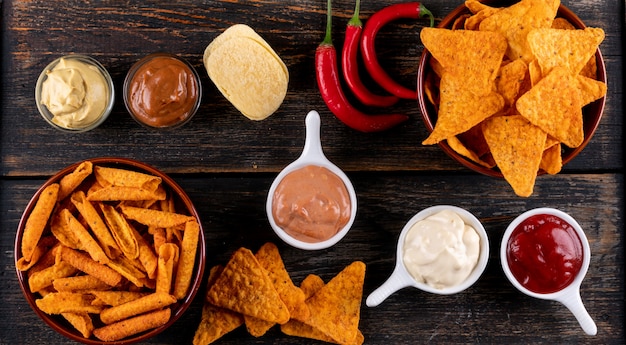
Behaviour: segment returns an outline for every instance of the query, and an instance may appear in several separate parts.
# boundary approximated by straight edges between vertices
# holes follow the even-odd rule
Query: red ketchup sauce
[[[551,293],[556,292],[568,286],[575,278],[582,267],[583,257],[583,247],[582,242],[576,231],[569,223],[557,216],[545,214],[539,214],[530,217],[518,225],[512,233],[507,244],[507,257],[510,270],[519,283],[530,291],[537,293]]]

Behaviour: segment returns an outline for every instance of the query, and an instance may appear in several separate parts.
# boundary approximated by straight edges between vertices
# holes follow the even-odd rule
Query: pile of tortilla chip
[[[562,145],[571,148],[579,147],[584,139],[582,107],[605,96],[607,89],[606,84],[597,80],[595,53],[604,38],[604,31],[599,28],[577,29],[564,18],[556,18],[560,0],[522,0],[508,7],[490,7],[476,0],[468,0],[464,3],[471,13],[454,22],[451,29],[437,28],[423,28],[420,39],[432,55],[431,66],[434,72],[425,81],[425,93],[438,112],[437,122],[431,134],[423,141],[424,145],[436,144],[445,140],[452,149],[476,163],[489,168],[497,167],[518,196],[526,197],[532,194],[537,173],[540,169],[550,174],[557,174],[562,168]]]
[[[249,249],[241,248],[236,251],[226,265],[213,267],[210,272],[201,320],[193,340],[193,345],[205,345],[213,342],[244,324],[251,335],[259,338],[275,325],[280,325],[281,331],[288,335],[320,340],[331,343],[356,345],[363,344],[364,338],[358,328],[365,270],[365,264],[358,261],[352,263],[326,284],[319,276],[310,275],[303,280],[300,287],[294,285],[286,269],[276,246],[271,243],[265,243],[255,255]]]
[[[84,160],[57,182],[50,184],[43,189],[26,221],[21,242],[21,256],[16,263],[17,269],[26,273],[29,292],[39,296],[35,301],[37,308],[45,313],[63,318],[85,338],[113,342],[165,325],[191,289],[195,267],[200,267],[197,257],[201,233],[198,219],[179,207],[176,194],[158,176],[117,166],[105,166]]]

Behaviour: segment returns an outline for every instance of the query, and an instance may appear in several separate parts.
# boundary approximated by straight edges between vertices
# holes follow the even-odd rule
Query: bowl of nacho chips
[[[485,1],[468,0],[445,17],[436,28],[424,28],[420,35],[425,48],[421,57],[418,72],[418,101],[425,125],[430,133],[423,141],[423,145],[437,144],[451,157],[466,167],[486,175],[505,179],[517,195],[525,197],[532,195],[536,177],[543,174],[557,174],[561,168],[583,150],[593,135],[602,117],[607,89],[605,65],[599,47],[604,38],[604,31],[600,28],[587,27],[576,15],[557,0]]]
[[[128,344],[146,340],[168,328],[185,312],[193,300],[202,282],[205,263],[205,242],[200,219],[191,200],[177,183],[165,174],[146,164],[126,158],[95,158],[73,164],[56,173],[39,188],[25,208],[17,230],[15,244],[15,258],[17,277],[26,300],[38,316],[59,333],[75,341],[87,344]]]

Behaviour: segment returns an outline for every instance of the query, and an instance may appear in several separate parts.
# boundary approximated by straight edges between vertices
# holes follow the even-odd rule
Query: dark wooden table
[[[44,1],[4,0],[2,4],[2,61],[0,127],[0,344],[72,343],[40,321],[23,297],[16,279],[13,250],[15,233],[22,211],[37,188],[54,172],[76,161],[101,156],[118,156],[142,160],[168,173],[187,191],[199,211],[206,235],[208,267],[223,262],[241,245],[255,250],[267,240],[277,243],[294,281],[298,283],[310,272],[328,280],[355,259],[367,263],[360,327],[368,344],[475,343],[624,344],[624,228],[623,81],[624,1],[562,1],[589,26],[603,27],[607,35],[601,47],[607,66],[608,92],[604,117],[589,146],[556,176],[539,176],[532,197],[518,198],[505,181],[473,173],[452,160],[437,147],[419,144],[428,135],[415,101],[403,101],[392,109],[410,115],[409,123],[380,134],[362,134],[345,127],[327,109],[317,91],[313,64],[315,48],[323,38],[326,2],[321,0],[197,1]],[[264,209],[266,195],[274,176],[300,153],[304,138],[304,116],[313,108],[321,112],[323,145],[326,155],[349,174],[357,190],[359,207],[356,223],[345,239],[330,249],[311,253],[286,246],[269,228]],[[468,209],[482,220],[491,240],[491,252],[486,272],[475,286],[455,296],[435,296],[412,289],[403,289],[375,308],[365,307],[364,298],[387,278],[395,263],[394,252],[400,229],[417,211],[435,204],[454,204]],[[518,214],[536,207],[556,207],[574,216],[586,231],[592,250],[591,266],[581,288],[582,299],[599,329],[596,337],[586,336],[571,313],[557,302],[532,299],[520,293],[506,279],[499,264],[499,244],[506,225]],[[281,108],[268,119],[257,123],[244,118],[222,97],[206,75],[202,62],[203,49],[224,29],[235,23],[246,23],[258,31],[283,58],[290,71],[289,91]],[[71,135],[53,130],[38,114],[33,97],[36,78],[50,60],[70,52],[91,55],[105,65],[114,78],[117,100],[111,117],[100,127],[88,133]],[[185,57],[201,72],[204,94],[198,115],[181,129],[165,132],[148,130],[135,123],[124,108],[120,91],[126,72],[137,59],[155,51],[167,51]],[[401,20],[383,29],[378,49],[385,67],[396,78],[414,87],[418,61],[422,48],[417,35],[426,21]],[[190,343],[200,318],[201,298],[197,298],[186,314],[171,328],[148,342],[152,344]],[[241,328],[219,340],[218,344],[273,343],[312,344],[309,340],[286,337],[276,327],[260,338],[254,338]],[[353,0],[335,0],[333,33],[336,46],[340,48],[345,25],[353,10]],[[426,3],[439,20],[463,1],[443,0]],[[396,1],[363,1],[361,18],[365,20],[375,11]]]

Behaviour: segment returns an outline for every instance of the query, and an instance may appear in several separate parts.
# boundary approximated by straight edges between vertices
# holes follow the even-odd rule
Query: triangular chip
[[[552,175],[556,174],[561,171],[562,166],[561,145],[558,143],[547,148],[543,153],[539,168],[543,170],[547,173]]]
[[[217,280],[207,293],[207,300],[212,304],[271,322],[282,324],[287,322],[290,317],[287,307],[281,300],[268,275],[250,250],[245,248],[240,248],[234,253]]]
[[[277,247],[272,243],[265,243],[255,255],[260,264],[267,272],[273,284],[289,311],[290,317],[302,320],[308,319],[310,312],[308,307],[305,302],[305,294],[301,289],[294,285],[285,267]],[[245,320],[246,326],[250,334],[257,337],[261,336],[275,324],[264,320],[245,315]]]
[[[523,0],[493,14],[482,21],[479,26],[479,30],[498,32],[505,36],[508,43],[506,55],[512,60],[521,59],[528,63],[534,58],[527,40],[528,33],[535,28],[550,28],[555,17],[561,1],[557,0]]]
[[[305,323],[309,325],[325,334],[331,338],[336,342],[342,344],[348,344],[353,342],[357,337],[364,278],[365,274],[365,263],[357,261],[349,265],[316,293],[306,301],[311,311],[311,316]]]
[[[581,97],[581,106],[584,106],[605,96],[607,91],[607,85],[603,82],[580,75],[579,74],[576,78],[578,87]]]
[[[532,124],[523,117],[518,115],[499,116],[488,119],[483,125],[483,130],[485,138],[490,147],[494,158],[506,181],[510,184],[517,195],[524,197],[530,196],[533,192],[534,184],[546,141],[546,133]]]
[[[492,92],[486,96],[477,96],[473,94],[466,89],[464,84],[454,78],[455,77],[446,73],[442,77],[440,85],[440,106],[437,121],[433,131],[429,136],[422,144],[427,145],[435,144],[445,139],[467,131],[487,118],[500,111],[504,108],[504,99],[496,92]]]
[[[448,144],[454,151],[463,156],[478,164],[487,168],[493,168],[493,165],[487,162],[482,161],[476,152],[472,151],[461,142],[458,137],[454,136],[447,139]]]
[[[492,86],[506,50],[507,44],[504,36],[495,32],[485,32],[466,30],[451,30],[440,28],[425,28],[420,32],[420,37],[424,45],[442,66],[446,73],[451,73],[466,90],[478,96],[488,95],[492,90]]]
[[[564,68],[558,67],[553,69],[551,73],[538,82],[532,89],[520,97],[516,103],[517,111],[533,124],[541,128],[546,132],[569,147],[574,148],[579,146],[584,139],[582,109],[581,104],[581,96],[576,79]]]
[[[547,75],[553,68],[560,66],[565,67],[573,75],[578,75],[595,53],[600,43],[604,40],[605,34],[603,30],[599,28],[586,28],[583,30],[564,30],[548,28],[532,29],[528,34],[528,42],[535,57],[540,65],[543,75]]]
[[[507,106],[513,105],[518,96],[523,84],[525,83],[528,69],[528,65],[522,60],[518,59],[511,62],[501,67],[497,75],[495,82],[497,91],[502,95]]]
[[[208,345],[228,333],[242,325],[244,320],[242,315],[233,311],[215,306],[209,303],[205,300],[202,311],[201,321],[195,333],[193,341],[193,345]],[[207,285],[207,289],[211,288],[223,270],[222,266],[215,266],[211,268]]]

